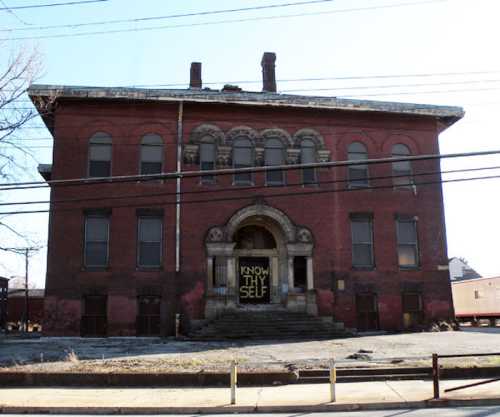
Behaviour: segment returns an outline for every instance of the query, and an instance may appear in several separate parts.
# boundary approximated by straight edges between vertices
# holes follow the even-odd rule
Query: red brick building
[[[222,175],[186,176],[176,179],[92,182],[93,177],[126,176],[164,172],[241,168],[274,165],[385,158],[439,153],[438,134],[463,116],[462,108],[451,107],[277,94],[274,70],[274,53],[263,56],[263,92],[245,92],[231,85],[221,90],[202,89],[200,64],[192,64],[190,89],[165,90],[34,85],[28,91],[36,106],[49,105],[51,112],[42,115],[54,138],[53,166],[40,168],[45,179],[58,180],[88,178],[88,182],[63,187],[52,182],[44,331],[48,335],[104,334],[109,335],[172,334],[176,312],[191,324],[229,312],[264,308],[326,316],[355,329],[401,329],[420,322],[453,317],[448,269],[441,184],[418,186],[418,181],[439,182],[439,159],[376,164],[250,172]]]

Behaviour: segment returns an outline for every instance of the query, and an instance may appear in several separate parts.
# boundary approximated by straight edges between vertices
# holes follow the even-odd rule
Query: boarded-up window
[[[417,236],[417,224],[415,219],[398,219],[396,223],[397,227],[398,257],[399,266],[403,268],[414,268],[418,266],[419,262],[419,258]]]
[[[279,139],[275,138],[271,138],[266,141],[265,146],[265,166],[271,166],[284,165],[285,158],[284,157],[284,150],[283,143]],[[274,171],[266,171],[266,184],[271,185],[280,185],[284,183],[284,172],[281,170]]]
[[[374,267],[373,242],[373,233],[372,220],[370,216],[360,216],[351,217],[352,252],[352,263],[353,267],[370,268]]]
[[[210,142],[211,138],[207,138],[205,142],[200,143],[200,170],[205,171],[214,170],[215,168],[216,149],[214,143]],[[210,183],[214,182],[215,178],[214,174],[206,174],[201,177],[201,181],[205,183]]]
[[[377,299],[376,295],[372,294],[358,294],[356,297],[357,325],[358,332],[359,331],[378,330],[379,326],[378,310],[377,305]]]
[[[141,160],[140,165],[140,172],[142,175],[153,174],[157,174],[162,172],[163,158],[163,142],[162,138],[158,135],[154,134],[148,134],[143,137],[141,143],[140,155]]]
[[[399,188],[406,188],[413,187],[413,181],[411,161],[399,161],[397,162],[393,162],[392,164],[393,186]],[[394,158],[409,157],[411,154],[409,149],[406,145],[400,144],[395,144],[392,148],[392,157]]]
[[[423,324],[424,320],[423,307],[422,298],[420,293],[406,292],[402,294],[402,301],[403,315],[404,327],[407,329],[411,329]]]
[[[109,242],[109,217],[106,215],[87,215],[85,219],[85,234],[84,263],[86,267],[106,267],[108,264]]]
[[[303,139],[300,144],[301,153],[300,156],[301,164],[310,164],[316,162],[316,149],[314,141],[310,139]],[[303,184],[317,184],[316,169],[312,167],[302,168],[302,174]]]
[[[89,337],[104,337],[107,333],[107,297],[103,295],[89,295],[84,297],[83,304],[83,309],[84,313],[81,320],[81,335]]]
[[[244,168],[249,168],[254,165],[253,156],[253,148],[252,143],[249,139],[245,138],[238,138],[234,141],[233,150],[233,166],[235,169]],[[238,185],[250,185],[252,182],[252,172],[240,172],[234,174],[234,183]]]
[[[138,218],[138,266],[143,267],[159,267],[161,263],[162,239],[163,229],[162,217],[144,216]]]
[[[158,296],[138,296],[137,336],[160,336],[160,318],[161,298]]]
[[[98,132],[92,136],[89,142],[89,154],[88,177],[107,177],[111,175],[112,145],[112,139],[110,135],[102,132]]]
[[[369,185],[368,178],[368,165],[360,163],[355,165],[349,165],[348,171],[349,185],[351,187],[366,187]],[[361,143],[357,142],[354,142],[349,145],[348,150],[348,161],[362,161],[368,159],[368,154],[365,146]]]

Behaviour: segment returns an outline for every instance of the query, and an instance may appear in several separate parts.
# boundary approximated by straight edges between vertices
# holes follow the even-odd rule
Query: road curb
[[[50,414],[59,415],[63,414],[84,415],[134,415],[185,414],[216,414],[263,413],[277,413],[326,412],[367,411],[405,409],[439,408],[446,407],[489,406],[500,405],[500,397],[496,398],[472,399],[447,399],[401,402],[354,403],[336,404],[298,405],[242,406],[235,405],[199,407],[195,406],[189,407],[67,407],[26,407],[8,406],[0,407],[0,413],[5,414]]]

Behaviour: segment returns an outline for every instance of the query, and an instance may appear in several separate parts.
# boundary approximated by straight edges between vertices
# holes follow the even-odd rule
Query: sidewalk
[[[297,411],[329,411],[396,408],[421,408],[429,406],[452,405],[468,405],[500,404],[500,381],[443,395],[444,388],[472,383],[476,380],[443,381],[441,387],[442,399],[437,401],[432,400],[432,381],[397,381],[350,383],[337,384],[337,403],[330,403],[329,384],[300,384],[283,386],[238,388],[236,406],[230,406],[230,388],[128,388],[124,389],[54,388],[12,388],[0,389],[0,411],[4,413],[33,413],[37,412],[90,414],[95,413],[107,414],[126,413],[158,414],[163,413],[196,413]]]

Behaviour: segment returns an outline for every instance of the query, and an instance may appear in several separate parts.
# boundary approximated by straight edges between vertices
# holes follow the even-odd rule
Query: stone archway
[[[265,204],[255,204],[241,209],[232,215],[225,225],[212,227],[206,235],[205,243],[207,258],[207,288],[206,317],[211,318],[226,310],[241,308],[240,268],[241,260],[252,258],[268,259],[268,264],[271,272],[269,308],[285,308],[291,311],[306,311],[312,315],[317,315],[316,298],[314,288],[313,263],[313,236],[307,228],[295,225],[284,212]],[[262,229],[261,233],[269,233],[275,243],[275,247],[243,247],[238,241],[241,231],[252,226],[256,230]],[[302,286],[298,286],[294,276],[297,260],[303,261],[306,278]]]

